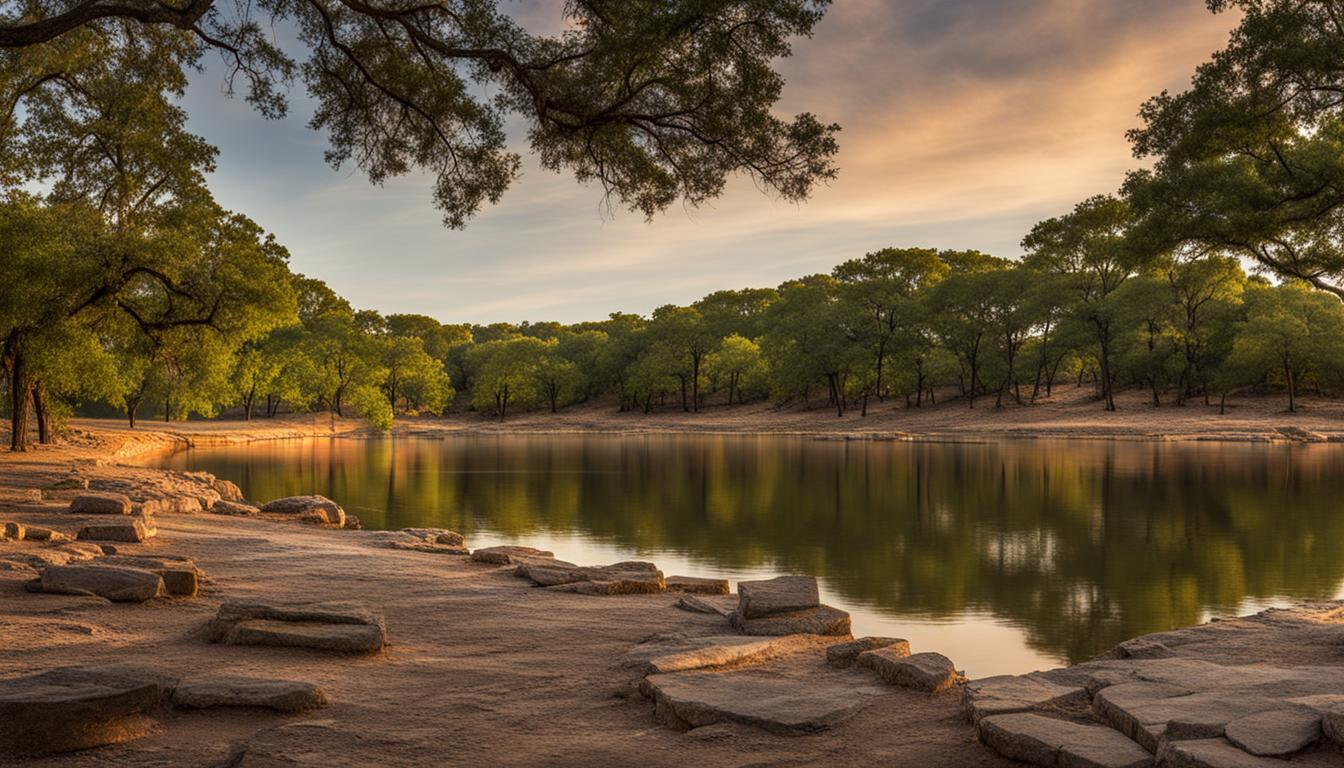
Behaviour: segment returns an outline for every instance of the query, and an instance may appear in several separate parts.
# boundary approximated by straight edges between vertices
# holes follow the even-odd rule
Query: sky
[[[334,170],[322,160],[327,138],[305,126],[313,106],[297,84],[285,120],[266,121],[239,98],[224,98],[219,68],[196,75],[186,97],[191,129],[221,148],[211,186],[222,205],[251,216],[290,250],[293,270],[322,279],[359,308],[427,314],[444,322],[565,321],[598,320],[615,311],[646,313],[665,303],[685,304],[718,289],[772,286],[884,247],[975,248],[1002,256],[1019,256],[1021,238],[1035,222],[1065,212],[1085,197],[1115,190],[1136,162],[1124,137],[1144,99],[1165,89],[1182,90],[1198,64],[1223,45],[1236,18],[1210,14],[1201,0],[836,0],[810,39],[800,40],[780,67],[788,82],[777,110],[783,117],[807,110],[841,126],[838,178],[801,205],[773,199],[743,177],[732,181],[723,197],[699,209],[676,205],[649,223],[641,214],[603,209],[600,188],[539,168],[514,130],[514,149],[524,155],[523,172],[498,205],[484,209],[461,231],[445,229],[430,200],[430,178],[411,174],[376,188],[353,166]],[[551,2],[505,0],[531,28],[544,32],[560,23]]]

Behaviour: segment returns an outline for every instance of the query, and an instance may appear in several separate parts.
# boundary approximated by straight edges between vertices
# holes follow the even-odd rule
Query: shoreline
[[[389,548],[385,532],[337,530],[278,520],[164,512],[156,515],[158,535],[140,544],[117,544],[118,555],[189,556],[208,577],[199,598],[159,599],[142,605],[102,604],[88,598],[28,594],[22,585],[33,573],[0,570],[0,619],[16,640],[0,651],[0,678],[97,660],[149,663],[165,674],[188,678],[204,667],[322,685],[333,703],[311,714],[278,715],[247,710],[166,711],[145,738],[32,763],[69,765],[181,763],[223,766],[292,759],[294,765],[433,765],[441,760],[443,722],[453,723],[455,757],[500,765],[686,764],[735,765],[811,762],[860,766],[884,760],[906,763],[1009,767],[972,724],[976,695],[991,709],[1002,693],[983,688],[985,680],[933,694],[897,686],[879,687],[875,698],[816,733],[783,735],[732,720],[686,730],[653,717],[660,709],[637,692],[617,661],[652,637],[715,637],[730,633],[721,616],[676,610],[677,595],[664,593],[599,597],[534,588],[506,567],[488,567],[419,547]],[[32,492],[74,476],[149,499],[190,492],[203,478],[133,463],[161,452],[191,446],[330,435],[361,436],[357,422],[331,424],[324,418],[239,429],[222,421],[198,431],[100,433],[95,424],[78,426],[71,443],[0,460],[0,507],[6,520],[68,529],[67,492]],[[1145,658],[1174,659],[1182,664],[1248,664],[1286,675],[1283,665],[1326,664],[1344,674],[1344,656],[1336,660],[1320,647],[1319,632],[1335,631],[1344,650],[1343,603],[1318,603],[1134,639],[1112,651],[1109,660],[1053,670],[1043,679],[1072,691],[1069,707],[1031,701],[1022,706],[1077,725],[1092,722],[1078,675],[1148,674]],[[217,646],[205,642],[200,631],[224,601],[340,599],[376,606],[386,618],[389,646],[374,658],[334,657],[300,649]],[[765,658],[686,674],[701,682],[728,680],[773,691],[867,690],[876,678],[866,670],[836,671],[820,660],[814,643]],[[1291,765],[1324,766],[1338,758],[1324,742]],[[2,552],[28,551],[26,542],[3,542]],[[915,653],[938,651],[910,638]]]

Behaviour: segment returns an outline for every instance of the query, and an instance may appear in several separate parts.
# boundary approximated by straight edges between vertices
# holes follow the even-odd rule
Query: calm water
[[[906,636],[918,650],[940,650],[974,676],[1026,671],[1089,658],[1126,638],[1298,598],[1337,597],[1344,580],[1344,449],[1334,446],[1296,446],[1028,441],[969,443],[846,442],[784,437],[581,436],[481,437],[438,439],[315,439],[196,449],[167,458],[166,466],[206,470],[237,482],[253,500],[316,492],[334,498],[371,528],[444,527],[464,532],[473,547],[516,541],[552,549],[563,559],[592,564],[636,557],[655,560],[668,573],[750,578],[793,571],[821,578],[827,601],[854,613],[855,633]]]

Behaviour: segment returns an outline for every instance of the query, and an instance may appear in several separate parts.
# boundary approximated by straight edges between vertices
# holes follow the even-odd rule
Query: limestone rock
[[[146,734],[153,723],[147,716],[159,707],[172,682],[150,670],[123,666],[87,666],[61,668],[0,682],[0,755],[38,756],[72,751],[133,740]]]
[[[1222,738],[1193,740],[1163,740],[1156,754],[1158,765],[1164,768],[1283,768],[1283,761],[1254,756],[1241,750]]]
[[[143,515],[149,516],[161,514],[179,514],[188,515],[201,513],[204,509],[199,498],[192,496],[174,496],[148,499],[138,505],[138,511]]]
[[[828,646],[826,651],[827,661],[831,666],[842,668],[852,666],[860,654],[866,651],[881,649],[890,649],[895,655],[904,656],[910,655],[908,640],[886,637],[864,637],[853,641]]]
[[[43,541],[55,543],[60,542],[71,541],[72,537],[65,533],[42,527],[30,526],[26,526],[24,538],[29,541]]]
[[[738,614],[747,620],[815,608],[820,605],[818,586],[814,576],[782,576],[767,580],[738,582],[739,603]]]
[[[254,517],[259,515],[261,510],[254,506],[245,503],[226,500],[221,500],[213,505],[210,511],[217,514],[232,516],[249,517]]]
[[[1080,768],[1147,768],[1153,764],[1151,755],[1137,744],[1114,730],[1101,726],[1080,724],[1031,713],[1010,713],[985,717],[978,723],[977,733],[980,740],[1004,757],[1039,766],[1076,766]]]
[[[126,522],[82,526],[77,535],[77,539],[84,540],[118,541],[120,542],[137,543],[153,536],[152,529],[148,526],[143,518],[134,518]]]
[[[191,709],[204,709],[216,707],[241,707],[262,708],[289,713],[308,711],[325,706],[328,701],[326,694],[320,687],[307,682],[243,677],[217,677],[184,681],[173,691],[172,702],[177,707]]]
[[[207,626],[210,641],[233,645],[260,645],[307,648],[345,653],[375,653],[381,651],[386,641],[385,627],[381,616],[358,604],[344,603],[278,604],[243,602],[225,602],[219,609],[215,618]]]
[[[142,602],[165,594],[164,580],[157,574],[143,569],[103,565],[71,564],[73,565],[49,566],[43,570],[39,579],[41,591],[56,594],[94,595],[116,602]]]
[[[123,494],[111,492],[92,492],[75,496],[70,503],[69,508],[70,513],[128,515],[132,513],[133,504],[130,498]]]
[[[962,707],[969,721],[975,723],[987,716],[1011,713],[1076,704],[1087,705],[1088,695],[1086,687],[1055,682],[1038,673],[1019,676],[1005,675],[971,681],[964,687],[962,694]]]
[[[1322,716],[1308,709],[1296,709],[1284,708],[1251,714],[1227,723],[1225,730],[1225,737],[1235,745],[1250,754],[1262,756],[1283,756],[1292,754],[1316,743],[1321,735]]]
[[[0,528],[0,539],[19,540],[25,539],[26,530],[22,524],[14,522],[5,522]]]
[[[731,616],[735,611],[735,601],[725,596],[699,596],[691,594],[684,594],[675,602],[675,607],[691,612],[718,615],[726,618]]]
[[[666,591],[670,592],[707,595],[729,595],[729,584],[727,579],[704,578],[683,576],[667,576],[665,580]]]
[[[462,534],[445,529],[435,528],[403,528],[401,531],[430,544],[445,545],[451,547],[462,547],[466,541]]]
[[[664,590],[663,576],[653,563],[634,561],[622,562],[603,566],[581,567],[559,561],[544,560],[520,564],[515,572],[539,586],[550,587],[588,582],[587,586],[570,588],[580,593],[609,595],[658,593]]]
[[[859,653],[857,665],[874,670],[886,683],[933,693],[950,688],[958,682],[958,674],[951,660],[939,653],[929,652],[908,655],[908,650],[897,646]]]
[[[261,506],[260,510],[265,513],[299,516],[310,515],[314,519],[320,518],[327,525],[339,527],[344,524],[345,516],[344,510],[332,500],[320,495],[290,496],[274,500]]]
[[[1255,691],[1231,689],[1204,691],[1182,695],[1181,687],[1169,684],[1141,682],[1118,685],[1102,689],[1093,700],[1093,715],[1100,721],[1110,725],[1136,741],[1151,751],[1155,751],[1162,737],[1195,740],[1222,737],[1228,723],[1248,715],[1284,707],[1281,701]]]
[[[1322,724],[1322,728],[1325,736],[1333,741],[1340,747],[1344,747],[1344,703],[1335,706],[1325,713]]]
[[[875,699],[890,694],[880,686],[860,684],[845,673],[807,680],[786,679],[754,670],[740,672],[684,672],[646,677],[641,688],[654,700],[656,720],[670,726],[681,729],[696,728],[719,723],[741,723],[785,736],[823,731],[847,719]]]
[[[211,487],[219,496],[220,500],[234,503],[245,502],[245,498],[239,486],[231,481],[223,479],[214,478],[211,483]]]
[[[471,562],[499,565],[505,565],[516,564],[528,559],[550,559],[555,557],[552,552],[525,546],[503,545],[476,549],[471,552]]]
[[[814,608],[753,619],[743,618],[739,612],[735,611],[729,616],[730,623],[739,632],[749,635],[770,635],[809,634],[844,637],[849,636],[851,631],[850,615],[846,612],[829,606],[822,605]]]
[[[1119,644],[1115,649],[1116,655],[1122,658],[1141,659],[1171,658],[1175,656],[1174,652],[1166,645],[1159,641],[1150,639],[1146,637],[1140,637]]]
[[[764,639],[734,635],[721,636],[673,637],[654,639],[637,645],[622,657],[620,665],[643,676],[691,670],[755,664],[780,656],[816,647],[820,641],[816,637],[799,635]]]
[[[163,580],[166,594],[173,596],[194,597],[198,594],[202,572],[190,561],[138,556],[113,555],[103,558],[102,564],[143,569],[158,574]]]

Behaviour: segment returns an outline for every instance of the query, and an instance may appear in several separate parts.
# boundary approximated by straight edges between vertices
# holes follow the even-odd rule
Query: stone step
[[[60,668],[0,682],[0,756],[37,756],[62,753],[133,740],[144,736],[154,724],[150,716],[159,707],[173,685],[172,680],[146,668],[108,665]]]
[[[1032,713],[1011,713],[985,717],[977,725],[977,735],[981,741],[1004,757],[1037,766],[1077,766],[1081,768],[1148,768],[1153,765],[1153,757],[1138,744],[1106,726],[1080,724]]]
[[[325,706],[328,702],[325,692],[315,684],[299,681],[241,677],[216,677],[183,681],[173,691],[172,702],[177,707],[188,709],[205,709],[219,707],[263,708],[288,713],[304,712]]]

